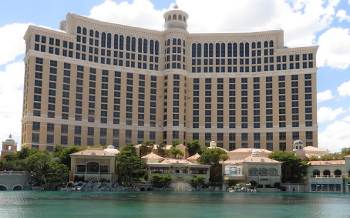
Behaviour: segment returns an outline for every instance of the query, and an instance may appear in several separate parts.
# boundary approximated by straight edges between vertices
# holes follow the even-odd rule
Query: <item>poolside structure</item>
[[[70,180],[77,181],[102,181],[115,182],[117,178],[116,173],[116,155],[120,152],[111,145],[104,149],[88,149],[74,153],[70,154],[71,160],[71,171]]]

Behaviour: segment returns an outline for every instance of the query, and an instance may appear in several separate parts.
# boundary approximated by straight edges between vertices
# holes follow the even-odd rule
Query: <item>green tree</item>
[[[68,175],[68,167],[61,163],[56,162],[48,152],[38,151],[31,155],[26,159],[26,169],[30,174],[32,178],[34,185],[40,186],[46,189],[53,190],[57,189],[61,185],[67,181]]]
[[[75,146],[73,145],[74,146],[64,147],[58,147],[57,150],[54,151],[54,157],[57,157],[59,162],[59,163],[66,165],[69,169],[71,164],[71,159],[70,154],[77,152],[83,149],[82,148],[82,147]]]
[[[205,183],[205,178],[200,176],[193,176],[192,180],[191,178],[191,183],[192,187],[197,188],[195,189],[199,188],[203,187],[203,186]]]
[[[270,156],[270,158],[278,161],[282,162],[281,171],[282,169],[282,182],[291,182],[293,183],[302,182],[307,170],[308,165],[306,161],[296,156],[294,152],[278,151],[274,151]]]
[[[209,149],[210,148],[205,148],[202,152],[200,159],[199,158],[200,163],[205,164],[214,165],[218,165],[220,160],[221,161],[227,160],[228,156],[227,156],[226,152],[221,149],[217,148]]]
[[[145,164],[141,159],[136,153],[135,148],[131,145],[127,145],[126,148],[125,146],[117,156],[117,168],[118,178],[120,183],[127,186],[131,186],[135,181],[139,181],[142,177],[144,177],[146,172],[145,168]]]
[[[198,140],[194,140],[192,141],[187,143],[187,147],[189,155],[191,156],[197,153],[201,153],[201,145],[200,145]]]
[[[153,175],[151,181],[153,186],[159,188],[164,188],[169,187],[170,184],[172,180],[171,176],[168,174],[164,174],[166,175]]]
[[[179,149],[174,146],[172,146],[169,152],[171,157],[175,158],[179,159],[177,158],[182,158],[184,155],[184,153]]]
[[[173,147],[174,146],[181,144],[182,143],[178,140],[173,140],[172,143]]]

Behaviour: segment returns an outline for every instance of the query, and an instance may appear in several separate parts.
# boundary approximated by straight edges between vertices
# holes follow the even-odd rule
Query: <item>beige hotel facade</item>
[[[207,146],[212,139],[221,147],[231,150],[238,148],[262,148],[270,150],[292,150],[294,140],[301,139],[306,145],[317,146],[316,56],[317,46],[287,48],[284,44],[284,34],[282,30],[246,33],[188,33],[187,28],[188,13],[175,8],[164,14],[164,30],[160,31],[103,22],[74,14],[68,14],[66,18],[60,25],[60,30],[56,30],[30,25],[24,37],[26,42],[25,73],[22,125],[22,144],[31,147],[52,150],[56,144],[69,145],[109,145],[121,146],[131,143],[135,144],[147,141],[169,144],[178,139],[181,143],[196,139]]]

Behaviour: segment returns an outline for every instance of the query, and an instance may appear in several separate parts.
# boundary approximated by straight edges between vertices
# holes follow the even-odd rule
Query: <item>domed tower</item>
[[[13,140],[11,133],[8,138],[4,141],[3,140],[2,145],[1,156],[2,158],[8,154],[13,153],[17,151],[17,145],[14,139]]]
[[[175,5],[172,10],[168,11],[164,14],[165,23],[164,28],[165,26],[165,30],[175,29],[187,31],[187,24],[188,14],[185,12],[181,10],[179,10],[177,5]]]
[[[164,13],[165,24],[164,25],[164,115],[164,120],[163,125],[167,130],[163,132],[163,143],[170,144],[174,141],[179,141],[180,143],[184,143],[186,139],[185,129],[186,99],[186,71],[187,61],[186,54],[188,54],[189,48],[187,41],[188,36],[187,25],[188,14],[180,9],[175,5],[174,8]]]

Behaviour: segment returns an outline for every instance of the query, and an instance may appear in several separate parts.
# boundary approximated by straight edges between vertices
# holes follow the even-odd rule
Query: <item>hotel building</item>
[[[271,150],[293,150],[293,140],[301,139],[306,145],[317,146],[316,56],[317,46],[288,48],[284,44],[284,34],[282,30],[246,33],[188,33],[187,28],[188,13],[175,8],[164,13],[164,31],[158,31],[104,22],[70,13],[60,25],[60,31],[31,25],[24,36],[26,43],[24,97],[22,123],[22,144],[30,147],[51,150],[55,144],[69,145],[73,144],[80,145],[112,144],[116,146],[147,141],[170,144],[176,139],[182,143],[195,139],[206,145],[213,140],[221,147],[230,150],[237,148],[259,148]]]

